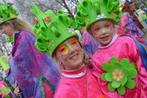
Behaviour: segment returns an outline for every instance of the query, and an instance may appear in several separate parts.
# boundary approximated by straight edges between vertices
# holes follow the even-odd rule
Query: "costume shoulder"
[[[134,41],[136,45],[139,50],[139,51],[141,58],[142,61],[146,70],[147,70],[147,59],[146,61],[147,57],[147,52],[140,42],[134,37],[130,35],[124,34],[126,35],[121,35],[122,38],[126,37],[124,38],[128,37],[128,38],[133,40]],[[124,41],[125,41],[125,40],[124,39]],[[131,40],[130,39],[130,41],[131,41]]]

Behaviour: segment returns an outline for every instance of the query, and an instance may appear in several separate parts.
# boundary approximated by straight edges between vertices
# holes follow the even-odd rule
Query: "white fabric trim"
[[[83,71],[83,72],[76,74],[70,74],[72,75],[62,73],[63,76],[69,78],[78,78],[84,76],[86,74],[86,70]]]

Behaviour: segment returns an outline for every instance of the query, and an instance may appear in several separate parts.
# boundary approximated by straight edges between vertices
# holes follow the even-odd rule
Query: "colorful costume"
[[[15,81],[14,81],[10,79],[11,83],[13,83],[17,82],[17,83],[21,90],[25,98],[29,98],[31,97],[38,98],[42,98],[40,97],[44,95],[41,94],[41,88],[39,83],[40,83],[39,79],[41,76],[46,78],[50,83],[53,88],[55,89],[59,80],[59,73],[55,65],[56,65],[48,55],[47,57],[47,54],[40,53],[34,46],[35,38],[32,33],[23,31],[19,31],[21,32],[16,33],[12,52],[10,57],[9,62],[11,69],[11,76],[13,76]]]
[[[107,46],[105,47],[101,47],[97,50],[92,59],[92,63],[94,64],[94,68],[95,68],[94,74],[97,78],[98,82],[99,87],[100,86],[103,93],[103,94],[107,96],[107,98],[146,98],[147,94],[147,90],[146,92],[147,86],[147,75],[146,77],[147,71],[145,69],[141,59],[139,51],[133,39],[129,37],[123,36],[124,37],[119,37],[116,35],[113,39],[111,43]],[[105,71],[102,68],[102,63],[106,62],[108,63],[109,61],[113,56],[118,58],[119,60],[123,60],[121,59],[126,58],[130,60],[130,62],[134,62],[136,66],[138,72],[138,76],[135,78],[136,84],[136,85],[135,89],[129,90],[129,89],[127,90],[125,95],[121,96],[117,92],[113,92],[115,93],[108,91],[107,85],[109,85],[101,79],[101,74]]]
[[[126,33],[124,34],[129,34],[133,36],[140,42],[144,44],[146,44],[146,41],[142,38],[141,38],[143,34],[143,30],[142,32],[141,29],[137,27],[137,26],[133,20],[132,21],[132,17],[127,14],[122,14],[121,21],[121,22],[118,32],[120,33],[118,34]]]

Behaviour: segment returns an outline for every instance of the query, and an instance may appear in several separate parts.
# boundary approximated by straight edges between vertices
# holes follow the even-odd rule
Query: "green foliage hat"
[[[120,16],[121,12],[119,8],[119,1],[117,0],[85,0],[81,1],[78,5],[76,16],[77,29],[78,28],[82,28],[80,27],[86,26],[88,31],[89,29],[93,23],[94,23],[101,20],[107,19],[111,20],[115,23],[118,23],[120,20]]]
[[[69,32],[68,28],[70,28],[70,25],[74,23],[71,22],[73,22],[66,14],[62,13],[61,12],[56,15],[53,11],[49,10],[43,14],[42,13],[43,12],[41,12],[37,14],[35,14],[39,21],[38,22],[38,28],[35,29],[37,29],[36,38],[37,38],[36,43],[36,47],[40,50],[38,51],[44,52],[48,52],[48,54],[52,56],[53,54],[53,53],[58,46],[63,42],[69,38],[76,36],[78,36],[74,34],[70,32]],[[50,21],[49,21],[45,23],[43,20],[43,15],[45,16],[45,13],[47,13],[46,16],[49,17],[50,17]],[[34,12],[32,13],[37,13],[38,10],[38,13],[40,9],[37,7],[36,7]]]
[[[0,3],[0,24],[2,24],[10,20],[15,19],[18,15],[17,11],[10,5],[12,4],[7,3],[9,4],[4,4]]]

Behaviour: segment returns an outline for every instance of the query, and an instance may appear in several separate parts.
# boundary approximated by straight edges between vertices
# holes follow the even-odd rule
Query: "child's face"
[[[114,34],[114,27],[113,23],[109,20],[101,20],[103,21],[99,21],[95,23],[91,26],[91,32],[93,37],[103,46],[108,45],[111,41]]]
[[[80,68],[82,65],[84,57],[84,53],[83,50],[80,45],[78,40],[75,38],[71,38],[69,39],[64,42],[57,48],[55,52],[57,60],[62,63],[65,69],[68,70],[74,70]]]
[[[0,26],[0,28],[2,32],[3,33],[4,33],[9,36],[12,36],[13,34],[12,29],[13,31],[13,29],[9,23],[5,24],[4,24]]]

